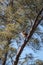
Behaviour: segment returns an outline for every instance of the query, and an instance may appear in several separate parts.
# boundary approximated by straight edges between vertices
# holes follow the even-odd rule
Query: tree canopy
[[[16,55],[17,51],[17,49],[16,48],[11,46],[12,40],[16,40],[18,46],[19,42],[18,44],[17,39],[21,40],[20,36],[21,37],[23,36],[19,34],[23,32],[25,32],[29,33],[31,28],[32,28],[33,25],[35,20],[36,20],[37,16],[39,12],[43,7],[43,0],[0,0],[0,58],[1,60],[0,61],[2,61],[2,65],[5,65],[4,62],[4,61],[7,61],[9,59],[11,58],[11,60],[12,65],[13,65],[14,61],[13,59],[12,61],[12,58]],[[40,40],[36,39],[31,38],[30,40],[29,43],[30,41],[36,43],[32,45],[34,46],[34,47],[38,49],[37,46],[39,46],[40,48],[39,41]],[[22,64],[20,61],[20,65],[24,65],[25,61],[26,63],[27,61],[26,57],[25,60]],[[37,28],[35,34],[36,33],[39,32],[37,30],[40,30]],[[41,61],[37,62],[35,63],[38,63],[40,65],[41,63]],[[43,18],[43,16],[42,14],[39,18],[40,19],[42,15]],[[23,39],[26,37],[21,38]],[[6,60],[6,56],[7,58],[7,60]],[[39,34],[41,33],[37,33]],[[17,64],[19,65],[19,63]],[[15,45],[15,42],[14,43]],[[39,44],[36,44],[37,43]],[[7,65],[7,62],[6,64]]]

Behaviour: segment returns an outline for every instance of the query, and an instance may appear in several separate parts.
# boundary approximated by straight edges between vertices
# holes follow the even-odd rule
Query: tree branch
[[[2,65],[6,65],[7,56],[8,54],[8,49],[5,54],[5,57]],[[7,46],[8,47],[11,42],[9,41],[12,39],[6,39],[8,40],[8,44],[5,46],[5,50]]]
[[[17,65],[19,60],[19,58],[22,52],[28,41],[29,41],[33,34],[36,29],[36,28],[43,18],[43,16],[39,21],[38,17],[39,18],[43,10],[43,8],[42,8],[37,17],[36,18],[36,19],[33,26],[32,25],[32,29],[30,31],[30,33],[29,33],[24,41],[24,42],[18,51],[14,62],[14,65]]]
[[[1,65],[5,65],[6,63],[8,52],[6,52],[3,64]]]

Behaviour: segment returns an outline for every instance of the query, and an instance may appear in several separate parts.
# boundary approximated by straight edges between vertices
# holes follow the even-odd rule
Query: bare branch
[[[8,52],[6,52],[3,64],[1,65],[5,65],[6,64],[7,56]]]
[[[8,49],[5,54],[5,57],[2,65],[5,65],[6,63],[8,53]],[[5,48],[8,47],[11,42],[9,41],[12,39],[7,39],[8,41],[8,43],[5,47]]]
[[[24,41],[24,42],[18,51],[14,62],[14,65],[17,65],[19,60],[19,58],[22,52],[28,41],[29,41],[33,34],[36,29],[36,28],[43,18],[43,16],[39,21],[38,19],[41,14],[43,10],[43,8],[42,8],[37,17],[36,18],[36,19],[32,28],[30,31],[30,33],[29,33]]]
[[[12,8],[13,6],[13,0],[10,0],[9,6],[10,4]]]

